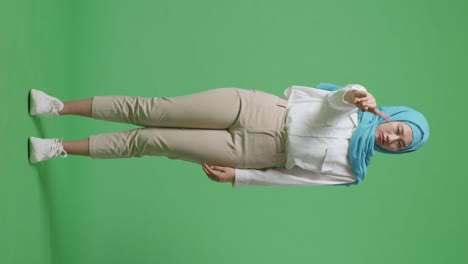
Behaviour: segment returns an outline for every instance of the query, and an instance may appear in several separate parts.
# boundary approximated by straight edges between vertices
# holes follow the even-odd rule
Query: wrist
[[[232,181],[230,182],[234,184],[236,176],[235,169],[233,169],[233,175],[231,180]]]

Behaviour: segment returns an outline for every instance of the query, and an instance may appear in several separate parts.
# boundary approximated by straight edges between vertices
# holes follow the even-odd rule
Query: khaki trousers
[[[90,136],[90,155],[94,158],[113,158],[140,157],[146,155],[166,156],[171,159],[178,159],[201,164],[206,162],[210,165],[231,166],[229,167],[259,169],[280,166],[285,163],[285,142],[286,138],[285,123],[287,108],[287,100],[256,90],[247,90],[236,88],[219,88],[189,95],[166,98],[145,98],[125,96],[97,96],[93,98],[92,109],[92,117],[97,119],[134,124],[142,127],[133,130]]]

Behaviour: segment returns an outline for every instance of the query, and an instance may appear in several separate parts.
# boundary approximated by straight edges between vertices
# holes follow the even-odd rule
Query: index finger
[[[212,175],[214,176],[217,175],[217,172],[210,167],[212,166],[209,166],[209,165],[205,163],[204,166],[207,171]]]
[[[374,109],[373,113],[377,115],[387,121],[390,121],[390,116],[389,116],[383,112],[379,111],[378,109]]]
[[[203,163],[202,168],[208,177],[212,176],[210,174],[210,173],[205,166],[205,163],[204,165]]]
[[[214,176],[213,173],[209,171],[207,167],[209,167],[209,166],[204,164],[202,167],[208,177],[209,178],[214,181],[217,181],[215,174]]]

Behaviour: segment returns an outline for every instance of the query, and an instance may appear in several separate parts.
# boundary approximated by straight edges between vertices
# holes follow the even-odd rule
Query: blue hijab
[[[427,142],[429,135],[429,128],[428,123],[423,114],[408,107],[400,106],[393,106],[389,107],[379,107],[378,109],[389,116],[392,121],[403,121],[411,127],[413,135],[413,141],[409,147],[400,151],[393,151],[381,148],[375,145],[375,131],[377,126],[388,121],[372,113],[366,112],[358,111],[358,126],[354,132],[350,142],[348,153],[348,158],[351,164],[353,172],[356,178],[355,182],[346,185],[351,185],[358,184],[365,178],[370,160],[374,155],[374,150],[384,153],[393,154],[401,154],[414,151],[420,148]],[[334,91],[343,87],[327,83],[321,83],[316,87],[323,90]]]

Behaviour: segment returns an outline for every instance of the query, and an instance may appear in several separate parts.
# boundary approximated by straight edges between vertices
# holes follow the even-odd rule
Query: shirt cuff
[[[248,170],[236,169],[235,170],[235,178],[234,182],[232,186],[233,188],[237,188],[241,187],[248,186],[250,181],[250,178]]]
[[[344,91],[341,97],[342,102],[347,105],[352,106],[354,106],[354,104],[348,102],[344,99],[346,92],[351,90],[366,91],[366,90],[362,85],[358,84],[351,84],[344,87],[343,90]]]
[[[345,111],[354,109],[357,107],[353,104],[345,101],[344,97],[347,91],[353,90],[366,91],[366,90],[362,85],[356,84],[350,84],[338,90],[327,95],[327,99],[331,106],[336,109],[339,110]]]

